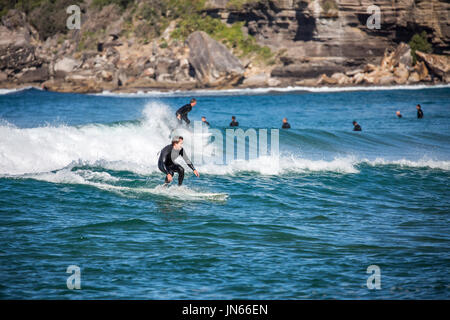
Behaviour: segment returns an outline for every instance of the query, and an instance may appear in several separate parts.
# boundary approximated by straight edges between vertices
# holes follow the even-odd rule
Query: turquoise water
[[[281,119],[287,116],[293,129],[279,132],[279,165],[267,157],[216,164],[207,161],[194,163],[201,174],[197,179],[189,170],[183,187],[160,188],[164,176],[156,168],[157,152],[169,142],[168,138],[175,125],[173,112],[191,98],[185,94],[98,95],[59,94],[32,89],[0,94],[0,299],[297,299],[449,299],[450,129],[450,91],[449,87],[432,89],[331,92],[277,92],[240,91],[221,94],[196,93],[198,103],[189,116],[194,121],[205,115],[212,127],[224,131],[234,114],[244,130],[281,128]],[[69,290],[66,285],[68,265],[78,265],[81,270],[81,290]],[[381,290],[369,290],[366,284],[369,265],[378,265],[381,271]],[[186,130],[184,134],[186,149],[205,140]],[[415,109],[417,102],[422,105],[426,117],[418,121]],[[363,132],[351,132],[353,119],[361,124]],[[402,111],[403,119],[395,117],[396,109]]]

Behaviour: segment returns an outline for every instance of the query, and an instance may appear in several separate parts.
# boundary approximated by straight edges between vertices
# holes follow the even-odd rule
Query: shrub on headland
[[[411,53],[413,60],[413,64],[415,65],[417,61],[417,57],[416,52],[417,50],[426,53],[431,53],[432,51],[432,45],[428,42],[427,38],[427,34],[424,30],[421,34],[415,34],[411,39],[409,43],[408,43],[411,48]]]
[[[244,23],[242,22],[237,22],[229,26],[225,24],[219,19],[208,16],[204,16],[199,14],[194,14],[184,19],[179,20],[176,30],[172,34],[172,38],[184,40],[190,34],[195,31],[203,31],[207,33],[216,40],[223,43],[238,53],[241,57],[253,54],[260,60],[267,62],[271,59],[273,55],[271,51],[268,47],[263,47],[257,44],[255,38],[249,35],[245,35],[242,30]]]

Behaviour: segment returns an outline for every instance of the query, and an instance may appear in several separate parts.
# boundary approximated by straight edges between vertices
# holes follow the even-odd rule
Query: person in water
[[[354,125],[353,131],[362,131],[362,129],[360,125],[355,121],[353,121],[353,125]]]
[[[283,121],[282,127],[283,129],[287,129],[291,128],[290,124],[287,122],[287,118],[283,118],[282,122]]]
[[[239,122],[236,121],[236,117],[234,116],[232,116],[232,121],[230,123],[230,127],[235,127],[239,126]]]
[[[417,110],[417,118],[419,119],[423,118],[424,115],[420,104],[417,104],[416,108]]]
[[[184,168],[174,161],[181,155],[186,163],[193,171],[196,176],[199,177],[199,174],[186,154],[182,146],[183,144],[183,137],[179,136],[175,136],[172,140],[172,144],[168,145],[161,150],[158,162],[158,167],[162,172],[166,174],[165,183],[166,185],[172,182],[175,172],[179,173],[178,174],[178,185],[181,186],[184,178]]]
[[[193,97],[190,101],[190,103],[183,106],[179,108],[176,112],[176,116],[180,124],[182,124],[183,120],[188,126],[190,123],[190,121],[187,116],[188,114],[196,104],[196,99],[194,98]]]
[[[204,116],[202,116],[201,119],[202,123],[208,126],[209,127],[210,126],[209,122],[206,121],[206,117]]]
[[[401,111],[396,111],[396,114],[398,118],[402,118],[402,116],[400,112]]]

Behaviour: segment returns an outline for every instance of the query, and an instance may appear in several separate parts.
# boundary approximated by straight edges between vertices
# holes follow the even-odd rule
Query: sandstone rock
[[[143,73],[142,72],[142,76],[152,78],[156,77],[155,76],[155,71],[154,69],[150,67],[150,68],[145,69]]]
[[[17,72],[26,67],[39,66],[43,63],[43,60],[35,55],[36,48],[30,42],[32,38],[29,30],[25,27],[11,30],[4,26],[0,26],[0,70],[7,68],[15,70]]]
[[[363,78],[363,83],[368,84],[378,84],[379,82],[379,78],[374,75],[366,74],[365,74]]]
[[[412,66],[412,62],[411,49],[409,45],[404,43],[400,43],[392,54],[390,58],[391,58],[391,64],[394,68],[395,67],[401,63],[407,67],[411,67]]]
[[[113,77],[113,76],[112,72],[111,72],[104,70],[101,73],[101,77],[104,81],[108,81],[108,82],[112,81]]]
[[[0,72],[0,82],[3,82],[7,80],[8,76],[6,73],[7,72]]]
[[[175,70],[179,65],[180,61],[178,60],[174,60],[164,56],[158,58],[155,65],[155,71],[156,77],[159,77],[159,75],[166,74],[171,74],[175,72]]]
[[[317,61],[305,63],[299,61],[295,61],[295,62],[286,66],[279,66],[274,68],[271,73],[271,77],[288,78],[315,78],[320,76],[323,74],[331,74],[337,72],[342,72],[346,69],[344,68],[341,63],[333,62],[329,62]]]
[[[408,79],[408,83],[416,83],[420,81],[420,77],[418,73],[414,71],[414,72],[411,73]]]
[[[401,62],[398,67],[394,69],[395,82],[398,84],[406,84],[408,80],[409,74],[409,72],[405,66]]]
[[[327,75],[324,74],[320,76],[317,82],[317,85],[334,85],[338,83],[338,80],[327,76]]]
[[[286,48],[288,58],[310,57],[323,59],[318,64],[324,64],[338,57],[345,58],[345,62],[352,60],[351,65],[344,65],[352,68],[359,67],[382,57],[386,48],[401,42],[408,42],[413,34],[420,30],[426,29],[437,52],[448,52],[450,40],[449,23],[450,17],[448,13],[450,8],[448,0],[419,1],[407,0],[400,0],[395,2],[384,0],[367,1],[355,0],[333,0],[339,10],[337,15],[333,12],[335,8],[329,4],[325,7],[327,1],[317,0],[306,0],[296,1],[288,0],[242,1],[244,5],[237,10],[231,6],[229,0],[207,0],[206,11],[225,22],[240,21],[244,23],[246,31],[257,39],[260,44],[266,45],[275,51],[281,48]],[[382,28],[368,30],[366,23],[369,15],[366,11],[369,4],[374,4],[380,8],[382,15]],[[406,48],[401,62],[408,66],[410,57],[406,54]],[[319,73],[313,76],[318,77],[321,73],[331,74],[340,70],[335,69]],[[279,72],[272,75],[279,78]],[[329,13],[334,17],[327,17]]]
[[[166,82],[173,81],[172,75],[171,74],[163,73],[164,74],[159,74],[156,79],[156,81],[161,82]]]
[[[103,91],[103,88],[95,80],[91,79],[86,79],[84,80],[61,82],[63,81],[48,80],[41,85],[46,90],[60,92],[65,92],[88,93],[97,93]]]
[[[428,54],[418,51],[416,51],[417,56],[419,60],[424,62],[430,71],[441,79],[444,80],[450,76],[450,56],[446,55]]]
[[[384,76],[380,77],[378,83],[381,85],[390,85],[394,83],[395,81],[395,80],[394,76],[390,75],[386,76]]]
[[[115,82],[116,82],[118,86],[122,86],[127,83],[128,77],[124,69],[120,68],[116,73],[115,78],[116,79]]]
[[[224,45],[219,43],[211,38],[204,32],[200,31],[196,31],[189,36],[186,41],[190,50],[189,57],[189,61],[195,71],[195,78],[201,83],[206,86],[212,86],[231,85],[235,84],[242,79],[244,73],[244,69],[240,61],[233,55],[229,51]]]
[[[18,79],[21,83],[22,83],[43,82],[49,79],[49,72],[48,67],[49,66],[45,65],[41,67],[36,69],[24,71]]]
[[[303,79],[298,81],[297,82],[296,80],[295,85],[299,86],[303,86],[312,87],[316,86],[317,82],[317,79]]]
[[[364,67],[364,73],[365,73],[374,72],[372,71],[378,70],[378,66],[374,65],[370,63],[368,64]]]
[[[60,72],[69,73],[73,71],[76,68],[82,64],[78,61],[72,58],[66,57],[65,57],[55,63],[54,67],[54,71],[56,72]]]
[[[120,54],[117,49],[116,49],[113,47],[108,47],[106,50],[105,54],[105,58],[111,63],[114,65],[116,65],[120,59]]]
[[[358,73],[354,75],[353,80],[354,84],[362,84],[364,80],[365,75],[362,73]]]
[[[414,65],[414,70],[418,73],[420,80],[420,81],[429,80],[430,80],[428,69],[423,61],[416,63],[415,67]]]
[[[357,70],[353,70],[345,72],[346,75],[349,76],[355,76],[357,74],[362,73],[365,71],[362,69],[355,69]]]
[[[263,87],[267,86],[268,78],[268,76],[264,73],[260,73],[258,74],[252,75],[244,79],[243,84],[244,86],[251,87]]]
[[[269,78],[267,82],[268,86],[273,87],[279,86],[281,83],[281,81],[277,79],[273,78]]]

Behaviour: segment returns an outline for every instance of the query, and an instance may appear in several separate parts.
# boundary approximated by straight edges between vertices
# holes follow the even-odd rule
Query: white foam
[[[68,167],[95,166],[115,171],[129,171],[143,175],[148,175],[159,171],[157,167],[158,153],[165,145],[169,144],[172,131],[177,122],[171,109],[165,104],[158,102],[151,102],[143,109],[143,120],[138,123],[133,122],[111,125],[92,124],[77,127],[64,125],[33,128],[18,128],[6,122],[0,123],[0,176],[14,176],[28,174],[46,173]],[[222,175],[231,175],[243,172],[254,172],[264,175],[277,175],[292,172],[334,172],[348,174],[359,173],[358,165],[365,162],[374,165],[390,164],[413,167],[426,167],[449,170],[450,162],[426,159],[400,159],[393,161],[378,159],[371,161],[354,157],[336,158],[332,160],[310,160],[307,156],[293,155],[282,155],[279,159],[264,157],[248,160],[235,160],[224,165],[216,164],[210,159],[203,157],[204,163],[199,163],[198,151],[209,154],[213,145],[208,145],[208,132],[193,133],[182,128],[176,133],[183,135],[187,152],[201,174]],[[96,173],[85,171],[76,176],[91,180],[112,182],[115,178],[107,173]]]
[[[22,129],[6,124],[0,126],[0,174],[7,175],[47,172],[60,169],[69,165],[74,161],[80,161],[85,164],[94,164],[99,161],[131,163],[141,166],[147,166],[155,168],[159,150],[168,144],[171,131],[170,127],[175,125],[171,110],[165,105],[157,103],[149,103],[144,111],[145,118],[140,124],[130,123],[111,126],[94,124],[77,127],[64,125]],[[188,147],[190,141],[185,138]]]
[[[402,167],[421,168],[442,169],[440,170],[450,171],[450,161],[429,159],[425,158],[414,161],[405,159],[393,160],[386,160],[381,158],[377,158],[374,160],[367,160],[367,159],[360,161],[368,164],[373,166],[392,165],[396,165]]]
[[[323,171],[324,172],[351,173],[357,173],[360,171],[355,167],[356,161],[352,158],[337,158],[331,161],[319,160],[310,160],[292,156],[284,156],[277,158],[268,156],[249,160],[235,160],[225,165],[206,164],[206,165],[199,166],[198,170],[203,173],[217,175],[231,175],[243,172],[255,172],[262,175],[278,175],[292,172],[294,173],[317,172]]]
[[[417,85],[406,85],[384,86],[360,86],[338,87],[329,87],[325,86],[319,87],[294,86],[282,87],[275,87],[232,89],[223,89],[219,90],[211,89],[204,89],[185,91],[181,90],[163,91],[152,90],[146,91],[139,91],[135,93],[126,93],[106,91],[92,95],[98,95],[120,97],[126,98],[145,97],[158,97],[165,96],[170,97],[201,96],[216,96],[239,95],[246,95],[265,94],[273,92],[283,93],[296,92],[311,92],[315,93],[338,92],[363,91],[398,90],[416,90],[427,89],[450,88],[450,84],[428,85],[421,84]]]
[[[58,183],[84,185],[88,185],[103,190],[117,193],[123,196],[130,196],[134,197],[143,194],[147,194],[156,195],[183,200],[203,200],[201,199],[223,201],[227,199],[228,195],[224,193],[218,193],[204,192],[192,189],[185,186],[177,186],[175,185],[167,187],[160,185],[153,188],[143,187],[129,187],[118,185],[109,184],[108,181],[113,182],[119,182],[127,180],[127,179],[113,177],[107,173],[103,172],[95,172],[88,170],[78,170],[72,171],[69,167],[55,172],[23,175],[21,178],[27,178],[54,183]],[[106,182],[91,181],[100,179],[99,178]]]
[[[0,95],[3,95],[18,92],[31,89],[42,90],[42,88],[30,86],[26,86],[28,87],[16,88],[8,89],[4,88],[0,88]]]

